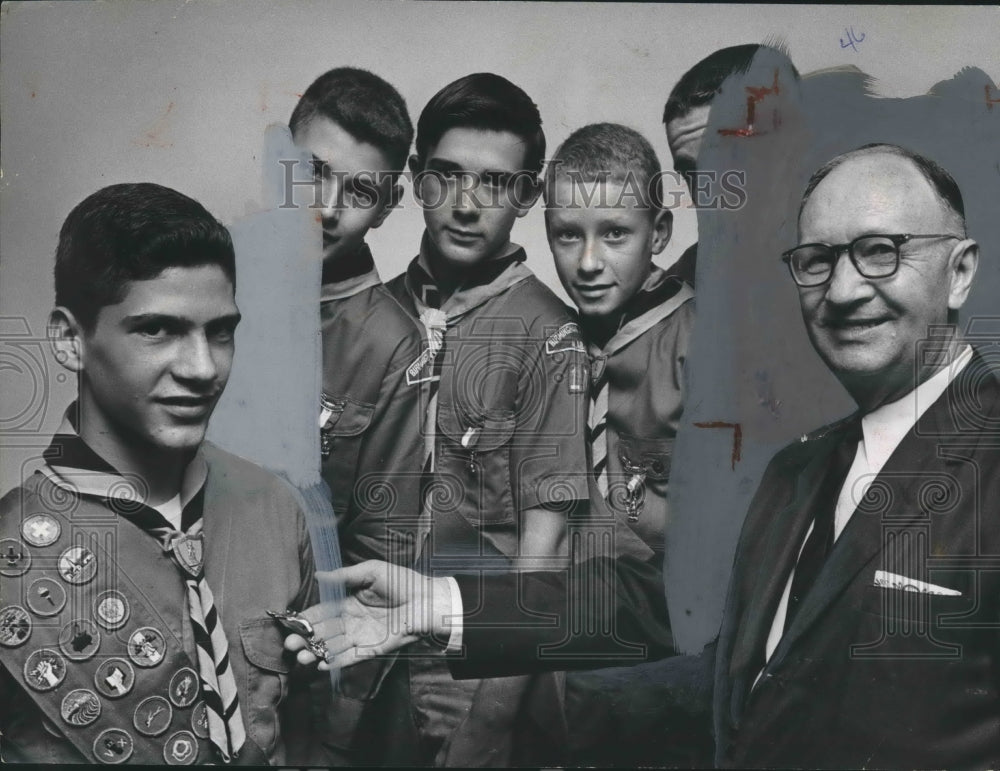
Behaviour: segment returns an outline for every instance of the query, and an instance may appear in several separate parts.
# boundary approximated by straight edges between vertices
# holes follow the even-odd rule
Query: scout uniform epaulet
[[[197,669],[162,618],[115,562],[113,534],[93,517],[69,516],[44,503],[48,498],[25,489],[20,516],[12,511],[5,519],[0,541],[0,652],[3,664],[45,715],[46,730],[71,742],[88,760],[103,763],[190,764],[216,761]],[[35,475],[40,486],[52,483]]]

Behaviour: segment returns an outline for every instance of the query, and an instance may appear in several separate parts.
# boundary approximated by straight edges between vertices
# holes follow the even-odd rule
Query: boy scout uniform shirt
[[[1,650],[0,754],[3,760],[39,763],[137,762],[144,751],[144,762],[216,762],[197,703],[174,699],[173,686],[153,689],[151,684],[178,673],[157,671],[185,658],[196,679],[198,658],[188,610],[184,577],[157,539],[108,507],[109,499],[124,512],[129,504],[116,497],[132,487],[125,479],[76,467],[67,484],[57,450],[50,463],[0,500],[0,536],[3,540],[1,615],[12,605],[20,605],[28,617],[21,640],[6,639]],[[330,706],[331,689],[327,675],[294,671],[294,656],[283,651],[283,632],[266,610],[308,607],[318,601],[311,550],[301,510],[288,487],[265,470],[205,442],[189,466],[184,499],[203,494],[205,574],[224,628],[247,736],[239,762],[324,763],[317,737],[322,738]],[[62,659],[66,678],[56,687],[41,693],[26,680],[28,667],[13,666],[13,657],[45,647]],[[149,629],[171,654],[154,663],[137,661],[127,643],[139,629]],[[72,582],[61,566],[61,556],[70,544],[90,545],[92,572]],[[92,651],[42,642],[73,622],[90,631]],[[91,727],[66,711],[66,699],[73,690],[87,690],[91,709],[100,711]],[[97,740],[85,756],[64,736],[99,730],[117,753],[96,754],[104,747]],[[156,701],[165,722],[154,739],[138,716],[148,698]],[[117,693],[109,692],[97,667],[115,659],[125,676]],[[108,591],[116,592],[122,617],[113,622],[99,601]],[[73,433],[65,422],[62,434]]]
[[[442,303],[447,320],[438,388],[433,480],[428,498],[433,522],[431,556],[475,555],[474,567],[482,567],[483,548],[509,558],[518,555],[519,512],[548,505],[565,509],[576,500],[588,500],[588,465],[585,436],[587,362],[578,327],[560,301],[523,263],[527,256],[518,246],[511,253],[476,267],[469,280]],[[385,285],[411,315],[419,320],[425,281],[433,283],[423,254],[414,259],[408,270]],[[412,367],[413,379],[430,380],[433,362],[425,356]]]
[[[674,443],[684,404],[683,369],[695,314],[692,289],[654,265],[651,275],[628,305],[624,323],[603,348],[588,344],[593,383],[605,378],[608,384],[607,441],[609,503],[619,513],[625,513],[624,501],[626,485],[637,473],[641,479],[641,503],[637,522],[629,523],[634,531],[661,556],[665,548],[665,532],[668,521],[667,491]]]
[[[402,545],[413,541],[394,535],[415,525],[419,515],[419,497],[423,450],[419,384],[408,383],[406,369],[421,354],[421,331],[382,284],[365,246],[365,263],[360,274],[322,285],[320,314],[322,331],[323,399],[320,408],[322,475],[331,490],[343,560],[348,566],[371,558],[410,565],[415,555]]]

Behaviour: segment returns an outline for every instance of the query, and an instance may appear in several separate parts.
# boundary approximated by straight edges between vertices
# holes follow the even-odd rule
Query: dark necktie
[[[804,599],[814,584],[833,546],[835,538],[835,513],[838,496],[855,457],[862,434],[860,420],[852,420],[845,428],[842,438],[831,454],[827,472],[822,483],[823,488],[818,497],[818,505],[812,531],[803,547],[795,568],[784,624],[784,632],[789,629]]]

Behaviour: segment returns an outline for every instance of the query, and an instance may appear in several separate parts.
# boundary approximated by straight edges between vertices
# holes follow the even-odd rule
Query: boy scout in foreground
[[[546,168],[545,193],[547,234],[560,280],[577,307],[591,363],[591,408],[588,418],[592,456],[599,498],[624,514],[631,527],[655,551],[654,563],[662,567],[669,511],[667,496],[672,450],[684,404],[683,368],[694,317],[693,289],[655,265],[651,259],[662,252],[671,235],[672,213],[663,207],[661,168],[654,150],[640,134],[624,126],[604,123],[585,126],[566,139]],[[668,759],[645,748],[637,720],[622,720],[630,700],[643,697],[642,667],[631,677],[622,669],[568,674],[566,704],[573,764],[661,763]],[[658,719],[654,734],[659,739],[667,728]]]
[[[292,671],[294,660],[282,653],[283,632],[265,612],[271,608],[304,608],[317,600],[312,557],[303,517],[288,488],[272,475],[203,441],[208,421],[229,377],[239,313],[234,301],[235,260],[229,233],[199,203],[172,190],[152,184],[121,184],[102,189],[76,206],[62,227],[55,260],[56,304],[49,325],[58,362],[78,376],[78,396],[46,451],[44,467],[0,500],[0,691],[0,752],[4,761],[181,764],[214,762],[265,763],[324,762],[313,743],[330,708],[329,680]]]
[[[457,80],[436,94],[422,112],[417,127],[416,154],[410,157],[415,192],[424,210],[426,229],[417,258],[387,287],[427,330],[428,344],[413,373],[428,383],[429,404],[426,423],[430,485],[423,504],[433,526],[424,548],[425,571],[445,563],[465,569],[510,568],[524,558],[564,555],[568,516],[588,499],[585,423],[586,362],[578,329],[558,299],[523,264],[526,252],[509,239],[513,224],[535,204],[545,145],[538,108],[521,89],[498,75],[480,72]],[[410,679],[396,699],[397,744],[383,762],[449,765],[497,765],[551,761],[556,743],[551,732],[562,711],[553,683],[524,677],[468,683],[453,680],[440,653],[409,660]],[[402,731],[408,731],[414,751],[402,751]]]
[[[402,195],[397,181],[408,154],[414,131],[403,98],[391,85],[368,71],[346,67],[328,71],[311,84],[294,109],[289,123],[295,143],[312,154],[313,171],[322,207],[323,256],[321,302],[323,361],[323,395],[319,409],[323,476],[331,489],[344,565],[375,558],[412,564],[412,548],[402,550],[402,540],[393,537],[388,518],[397,513],[417,515],[424,443],[420,436],[419,386],[405,371],[421,352],[420,329],[383,286],[364,236],[383,222]],[[391,481],[395,509],[376,506],[379,495],[370,488]]]
[[[364,236],[383,222],[402,195],[397,180],[409,153],[414,131],[402,96],[390,84],[368,71],[344,67],[328,71],[309,86],[291,114],[290,127],[295,143],[311,154],[322,222],[323,252],[321,299],[323,390],[319,413],[323,477],[331,491],[343,563],[348,565],[375,558],[412,566],[415,557],[413,536],[402,525],[414,526],[420,511],[420,481],[423,463],[419,380],[406,371],[422,350],[420,329],[382,284]],[[361,762],[376,737],[356,732],[361,714],[375,694],[388,663],[372,662],[342,674],[328,741],[346,753],[341,759],[351,764]],[[393,488],[389,495],[382,494],[387,483]]]

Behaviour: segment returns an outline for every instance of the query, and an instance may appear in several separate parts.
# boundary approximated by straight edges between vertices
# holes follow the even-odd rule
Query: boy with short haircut
[[[409,152],[414,130],[403,98],[393,86],[374,74],[357,68],[343,67],[328,71],[313,82],[296,105],[289,121],[294,142],[311,154],[317,198],[321,203],[323,254],[320,316],[322,335],[322,398],[318,409],[321,446],[321,475],[330,489],[343,562],[347,566],[370,558],[410,565],[414,564],[423,456],[419,383],[406,372],[422,348],[421,331],[382,284],[365,238],[370,229],[379,227],[399,200],[402,191],[398,181]],[[358,725],[390,663],[370,662],[341,674],[328,740],[343,752],[339,762],[360,763],[370,737],[358,734]]]
[[[364,237],[370,229],[379,227],[402,195],[398,179],[408,154],[414,131],[402,96],[388,82],[365,70],[343,67],[328,71],[310,84],[293,111],[289,125],[296,144],[311,153],[322,223],[323,253],[321,300],[323,392],[318,411],[321,436],[322,476],[330,488],[344,564],[353,564],[372,557],[412,565],[413,543],[391,526],[392,517],[417,515],[423,443],[420,435],[419,386],[407,377],[406,368],[420,355],[421,332],[382,284]],[[393,487],[390,496],[379,490],[388,484]]]
[[[576,131],[562,144],[546,170],[545,191],[547,235],[561,282],[576,306],[591,362],[590,441],[599,500],[625,515],[631,527],[655,552],[657,564],[662,565],[669,514],[667,495],[673,447],[684,405],[684,366],[694,318],[693,291],[687,284],[656,266],[651,259],[663,251],[671,235],[672,213],[663,207],[662,172],[653,147],[636,131],[617,124],[591,124]],[[645,738],[633,720],[619,718],[643,684],[640,666],[633,681],[622,680],[622,672],[572,673],[567,678],[567,705],[575,763],[659,763],[668,758],[640,754],[642,749],[628,738]],[[646,736],[662,736],[665,727],[657,722]],[[602,740],[621,750],[616,757],[600,746]]]
[[[302,512],[289,486],[262,469],[203,441],[208,422],[229,377],[239,313],[234,299],[235,255],[228,231],[197,202],[166,187],[146,183],[111,185],[86,198],[68,215],[60,234],[55,267],[56,303],[48,328],[58,363],[78,376],[78,396],[46,451],[42,468],[0,501],[0,691],[0,753],[4,762],[197,764],[239,761],[251,764],[329,762],[312,754],[330,709],[330,681],[293,672],[294,660],[282,653],[283,631],[266,613],[271,608],[301,609],[318,601],[312,554]]]
[[[418,120],[415,154],[410,159],[416,196],[424,208],[426,228],[417,258],[387,286],[427,332],[428,346],[413,367],[414,375],[429,384],[426,429],[429,484],[423,504],[432,529],[424,547],[424,571],[431,571],[443,556],[452,567],[509,569],[525,557],[564,555],[568,516],[588,499],[585,432],[586,362],[578,330],[562,303],[524,266],[525,250],[510,241],[512,225],[535,204],[545,145],[538,108],[522,90],[497,74],[477,73],[452,82],[432,98]],[[387,755],[385,762],[467,765],[556,762],[558,744],[551,733],[562,703],[553,688],[535,677],[453,682],[443,659],[430,656],[409,660],[410,684],[402,691],[412,707],[413,742],[418,754]]]

